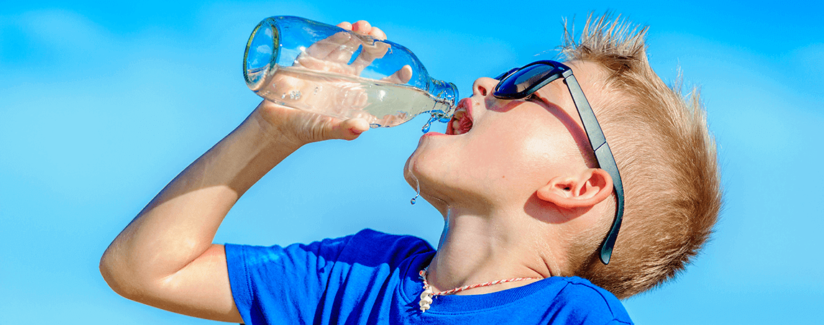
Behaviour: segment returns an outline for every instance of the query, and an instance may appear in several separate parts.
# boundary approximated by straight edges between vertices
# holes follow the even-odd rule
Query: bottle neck
[[[448,121],[452,116],[454,114],[459,96],[457,88],[453,83],[446,82],[430,78],[427,83],[427,92],[432,96],[433,96],[436,102],[430,113],[439,119]]]

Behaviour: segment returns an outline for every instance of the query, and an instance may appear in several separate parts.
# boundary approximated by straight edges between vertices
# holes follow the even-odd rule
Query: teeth
[[[462,119],[465,115],[466,113],[466,109],[464,108],[460,108],[454,113],[453,118],[454,120],[458,120]]]
[[[450,121],[452,128],[454,136],[455,135],[459,135],[463,133],[465,133],[461,131],[461,122],[466,116],[467,118],[467,109],[464,107],[462,107],[457,109],[453,115],[451,122]]]

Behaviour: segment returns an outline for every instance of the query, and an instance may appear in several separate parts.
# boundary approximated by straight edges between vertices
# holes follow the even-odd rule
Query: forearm
[[[173,275],[206,251],[210,247],[216,232],[223,219],[239,197],[272,168],[301,146],[267,129],[256,111],[236,129],[189,166],[162,190],[138,215],[110,245],[101,261],[101,271],[108,282],[114,286],[130,286],[148,281],[156,281]]]

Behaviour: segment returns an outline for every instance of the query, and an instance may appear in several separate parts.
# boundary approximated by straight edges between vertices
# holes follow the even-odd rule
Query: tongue
[[[465,116],[459,120],[452,118],[447,124],[447,128],[446,133],[451,135],[455,135],[458,130],[462,134],[468,132],[472,128],[473,122],[468,116]],[[454,127],[454,124],[457,120],[459,127]]]
[[[472,128],[473,124],[472,120],[468,116],[466,117],[465,117],[459,121],[460,126],[459,129],[460,130],[462,134],[467,132]]]

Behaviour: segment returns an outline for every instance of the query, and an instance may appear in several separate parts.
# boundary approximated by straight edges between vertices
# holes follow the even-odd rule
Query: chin
[[[416,186],[415,180],[411,177],[413,172],[410,168],[414,163],[412,162],[416,153],[413,152],[408,159],[407,159],[403,168],[403,174],[405,179],[409,185],[413,187],[413,190]]]
[[[408,183],[414,188],[417,186],[415,178],[422,183],[435,177],[437,177],[438,163],[438,159],[428,152],[419,147],[416,151],[412,153],[406,161],[404,168],[404,176]]]
[[[447,162],[451,159],[438,154],[439,152],[435,150],[427,150],[424,148],[420,147],[407,159],[404,169],[404,178],[413,190],[417,189],[419,183],[421,191],[420,196],[425,199],[437,209],[441,210],[441,205],[445,206],[444,200],[447,194],[457,190],[448,184],[455,179],[450,180],[448,173],[450,166]]]
[[[411,187],[413,191],[417,191],[419,185],[420,187],[420,198],[417,200],[419,204],[423,199],[441,213],[444,218],[446,218],[447,208],[447,203],[443,200],[441,191],[447,190],[440,183],[430,181],[434,178],[430,173],[426,173],[427,168],[422,168],[420,160],[418,161],[417,151],[408,158],[404,167],[404,178]]]

